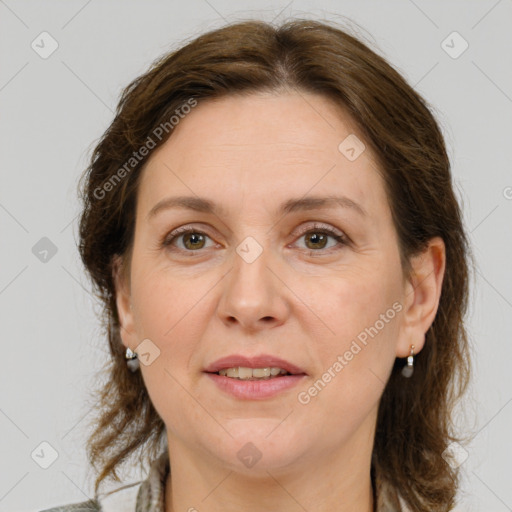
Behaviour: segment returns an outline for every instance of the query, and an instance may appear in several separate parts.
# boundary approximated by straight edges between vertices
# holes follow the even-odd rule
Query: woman
[[[83,184],[84,208],[80,225],[81,257],[103,302],[112,359],[96,426],[87,446],[91,462],[99,467],[94,500],[51,510],[198,511],[242,510],[319,511],[449,511],[455,504],[458,471],[448,455],[455,435],[451,427],[451,410],[467,384],[469,361],[464,318],[467,302],[468,244],[451,181],[449,162],[440,129],[425,102],[388,63],[352,36],[329,23],[295,20],[277,28],[260,21],[239,22],[203,35],[160,60],[125,89],[114,120],[96,148]],[[152,465],[146,481],[99,493],[100,484],[137,450]]]

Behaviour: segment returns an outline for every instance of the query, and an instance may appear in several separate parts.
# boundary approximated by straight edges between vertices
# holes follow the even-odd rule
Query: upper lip
[[[306,374],[303,370],[297,366],[281,358],[265,354],[249,357],[235,354],[218,359],[203,370],[208,373],[214,373],[224,369],[236,367],[258,368],[275,367],[280,368],[291,374]]]

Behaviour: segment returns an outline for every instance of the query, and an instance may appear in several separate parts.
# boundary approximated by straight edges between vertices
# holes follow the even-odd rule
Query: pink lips
[[[277,367],[285,370],[292,375],[305,374],[305,373],[302,369],[283,359],[269,355],[264,354],[259,356],[249,357],[238,355],[233,355],[222,358],[209,365],[204,371],[208,373],[215,373],[220,370],[235,367],[260,368],[273,367]]]
[[[283,359],[268,355],[262,355],[254,357],[247,357],[239,355],[232,355],[218,360],[211,364],[204,370],[206,374],[217,386],[222,391],[240,399],[247,400],[260,400],[269,398],[293,387],[307,375],[302,369]],[[219,375],[215,372],[232,367],[262,368],[269,367],[277,367],[285,370],[291,374],[278,376],[265,380],[241,380]]]

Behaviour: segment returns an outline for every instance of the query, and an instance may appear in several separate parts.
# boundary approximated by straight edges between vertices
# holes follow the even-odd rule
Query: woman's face
[[[403,278],[397,241],[384,186],[369,148],[360,145],[362,138],[348,117],[323,96],[303,93],[255,94],[201,102],[173,128],[174,133],[151,157],[143,173],[138,194],[134,243],[128,285],[117,290],[124,344],[138,352],[144,380],[154,406],[166,425],[170,450],[182,450],[215,464],[250,471],[302,467],[304,463],[340,455],[357,457],[362,451],[371,452],[378,403],[396,357],[407,357],[412,340],[408,338],[403,314],[409,304],[411,285]],[[231,356],[280,358],[293,365],[300,375],[255,381],[205,373],[217,360]],[[262,358],[251,365],[259,368],[287,366]],[[223,366],[245,366],[234,361]]]

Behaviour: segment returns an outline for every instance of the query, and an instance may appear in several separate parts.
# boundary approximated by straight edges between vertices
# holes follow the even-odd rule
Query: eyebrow
[[[296,199],[290,199],[283,203],[277,211],[281,214],[286,214],[299,211],[304,211],[340,207],[353,210],[361,216],[365,217],[368,215],[366,211],[362,206],[346,196],[327,196],[323,197],[313,196]],[[158,202],[149,212],[146,219],[149,220],[155,216],[161,211],[169,209],[187,209],[199,212],[215,214],[216,215],[226,215],[226,211],[224,207],[205,198],[190,196],[179,196],[175,197],[168,197]]]

